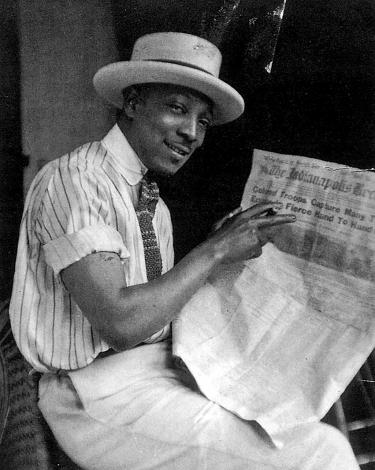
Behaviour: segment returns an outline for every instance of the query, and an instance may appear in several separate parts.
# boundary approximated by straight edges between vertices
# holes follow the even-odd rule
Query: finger
[[[242,207],[240,206],[238,207],[226,215],[218,221],[214,223],[212,227],[212,231],[215,231],[222,227],[225,222],[226,222],[233,217],[241,212],[242,212]]]
[[[243,210],[242,206],[240,206],[238,207],[231,212],[228,216],[230,218],[234,216],[243,211]]]
[[[282,207],[281,203],[280,203],[276,201],[268,201],[256,204],[245,211],[244,210],[244,214],[248,215],[251,218],[257,217],[267,213],[268,211],[273,209],[273,210],[277,211],[281,209]]]
[[[294,223],[296,220],[296,216],[291,214],[278,214],[280,215],[270,216],[260,217],[256,219],[257,227],[260,229],[267,227],[269,227],[286,224],[290,223]]]

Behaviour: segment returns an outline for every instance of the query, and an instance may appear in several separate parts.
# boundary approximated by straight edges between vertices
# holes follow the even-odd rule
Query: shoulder
[[[66,154],[53,162],[51,162],[55,169],[63,172],[66,171],[70,172],[74,170],[81,171],[97,171],[101,169],[107,157],[107,151],[100,141],[93,141],[85,144]]]
[[[107,151],[100,141],[94,141],[83,145],[68,153],[44,165],[35,177],[29,190],[25,206],[33,206],[34,209],[39,207],[41,203],[45,198],[54,199],[53,195],[57,193],[68,193],[79,191],[84,187],[87,191],[91,186],[97,187],[103,177],[103,166],[106,159]]]
[[[107,156],[107,151],[100,141],[95,141],[84,144],[70,152],[45,164],[35,177],[33,183],[34,185],[52,178],[56,173],[63,172],[70,172],[73,170],[95,171],[100,169]]]
[[[100,141],[94,141],[83,145],[57,159],[52,161],[45,166],[44,173],[40,177],[44,182],[48,181],[49,187],[54,181],[69,182],[76,184],[82,181],[100,180],[103,174],[103,168],[105,168],[107,156],[107,151]]]

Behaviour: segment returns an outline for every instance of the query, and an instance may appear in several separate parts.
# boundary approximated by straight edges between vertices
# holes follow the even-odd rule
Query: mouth
[[[166,141],[164,141],[164,144],[171,150],[180,157],[186,157],[191,153],[191,149],[183,145],[179,144],[172,144]]]

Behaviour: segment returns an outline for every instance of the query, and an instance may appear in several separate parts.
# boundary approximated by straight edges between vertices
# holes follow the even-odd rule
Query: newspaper
[[[264,200],[279,201],[283,206],[282,212],[297,215],[296,223],[276,227],[272,243],[267,243],[260,258],[236,264],[221,266],[187,304],[173,326],[173,353],[183,360],[195,378],[202,392],[210,399],[246,420],[257,420],[277,446],[282,446],[284,433],[295,426],[321,419],[340,396],[375,346],[375,174],[313,159],[255,150],[252,170],[244,190],[242,205],[244,209]]]

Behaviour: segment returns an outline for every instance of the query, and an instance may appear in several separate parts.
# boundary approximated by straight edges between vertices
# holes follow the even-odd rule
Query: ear
[[[124,98],[123,107],[123,113],[129,120],[133,119],[137,111],[139,104],[143,101],[139,90],[134,85],[125,90],[123,94]]]

